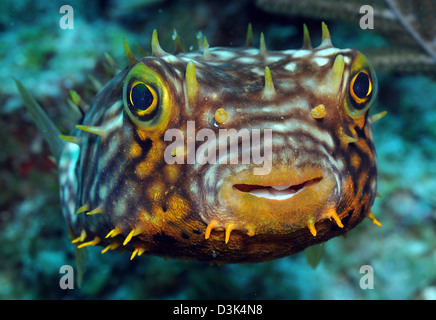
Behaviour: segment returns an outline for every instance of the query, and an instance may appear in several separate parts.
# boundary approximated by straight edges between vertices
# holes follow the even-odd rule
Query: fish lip
[[[323,180],[329,175],[327,171],[319,166],[311,166],[300,168],[289,166],[282,166],[277,169],[273,169],[269,175],[256,175],[250,174],[248,170],[244,173],[240,173],[228,179],[227,182],[231,184],[232,188],[235,193],[240,195],[249,194],[251,190],[257,188],[254,186],[259,186],[258,189],[271,187],[274,186],[288,185],[295,188],[300,192],[310,187],[314,187],[318,184],[323,183]],[[255,195],[251,194],[257,198],[262,198]],[[271,199],[265,198],[263,200],[269,200]]]
[[[307,227],[310,221],[316,222],[325,218],[325,213],[330,208],[335,207],[337,200],[337,183],[334,173],[324,166],[309,164],[300,166],[284,163],[274,167],[269,175],[254,175],[253,170],[245,169],[237,172],[233,175],[227,176],[219,188],[218,197],[218,205],[212,213],[206,215],[206,221],[216,220],[223,228],[229,223],[233,223],[233,229],[245,230],[251,234],[288,234]],[[237,185],[254,185],[273,186],[289,184],[295,186],[302,184],[303,188],[292,196],[281,200],[260,197],[233,187]]]
[[[304,192],[305,189],[321,182],[323,178],[322,174],[317,176],[300,179],[283,183],[282,181],[278,182],[273,181],[260,184],[248,183],[250,184],[241,183],[233,184],[232,188],[236,192],[247,193],[252,195],[258,198],[262,198],[266,200],[277,201],[285,201],[292,198],[295,195],[301,192]],[[277,186],[278,187],[283,186],[283,188],[273,188]]]

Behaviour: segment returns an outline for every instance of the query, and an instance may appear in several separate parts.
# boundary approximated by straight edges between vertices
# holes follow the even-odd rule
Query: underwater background
[[[427,48],[408,33],[411,27],[425,40],[436,33],[436,1],[377,0],[373,1],[318,0],[304,1],[281,0],[195,1],[156,0],[142,1],[5,1],[0,10],[0,83],[0,291],[0,299],[436,299],[436,48]],[[142,256],[130,262],[130,254],[111,252],[101,255],[101,247],[88,248],[86,268],[80,289],[62,290],[59,286],[61,265],[76,266],[74,251],[60,209],[56,168],[51,159],[49,148],[31,120],[11,77],[21,81],[62,131],[68,132],[76,119],[66,101],[72,88],[87,98],[90,75],[104,82],[110,79],[105,73],[104,54],[109,52],[120,66],[127,66],[122,45],[123,36],[131,44],[136,42],[149,52],[152,30],[157,28],[162,49],[171,52],[174,48],[172,37],[175,27],[186,48],[197,47],[196,33],[202,31],[211,46],[244,46],[248,22],[253,24],[254,44],[258,45],[260,32],[264,32],[268,50],[298,49],[302,44],[304,22],[308,25],[314,46],[321,42],[321,21],[329,26],[333,44],[339,48],[355,48],[368,55],[377,72],[379,83],[379,99],[371,109],[372,114],[386,110],[389,114],[373,126],[378,159],[378,197],[372,210],[383,227],[378,227],[366,219],[344,237],[337,237],[323,244],[323,258],[317,267],[310,266],[304,253],[264,263],[250,264],[212,265],[206,263]],[[374,30],[359,28],[359,7],[370,4],[374,9]],[[74,29],[60,29],[60,6],[69,4],[74,10]],[[374,289],[361,289],[361,266],[370,265],[374,273]],[[394,18],[406,12],[415,18],[412,22]]]

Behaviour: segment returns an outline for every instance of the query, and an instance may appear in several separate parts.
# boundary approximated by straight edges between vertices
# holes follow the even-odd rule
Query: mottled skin
[[[80,137],[80,145],[67,144],[60,162],[61,197],[65,216],[75,243],[80,246],[99,244],[109,249],[124,248],[135,253],[185,258],[223,263],[264,261],[292,254],[346,232],[358,224],[366,216],[372,217],[370,209],[376,195],[376,161],[368,110],[376,94],[376,79],[374,71],[362,54],[352,49],[340,50],[331,45],[327,28],[323,25],[323,43],[313,50],[306,41],[303,49],[273,52],[267,51],[262,42],[260,50],[251,48],[205,48],[204,51],[171,55],[160,49],[155,36],[152,56],[130,61],[130,66],[114,78],[100,91],[81,125],[97,127],[98,134],[76,129],[72,135]],[[164,140],[165,131],[174,128],[182,130],[186,139],[187,121],[195,121],[196,130],[209,128],[218,135],[218,129],[272,129],[272,169],[268,175],[253,175],[253,169],[261,166],[252,164],[167,164],[164,158],[165,149],[173,142]],[[136,80],[156,88],[158,100],[157,113],[142,123],[128,106],[131,89]],[[291,198],[284,200],[265,199],[249,193],[250,185],[267,186],[284,184],[301,185],[301,190]],[[351,93],[350,81],[362,70],[369,76],[372,91],[357,103]],[[223,123],[217,122],[215,112],[222,107],[229,115]],[[317,117],[310,111],[322,103],[325,114]],[[179,151],[172,154],[186,160],[186,148],[183,156]],[[204,143],[196,141],[196,150]]]

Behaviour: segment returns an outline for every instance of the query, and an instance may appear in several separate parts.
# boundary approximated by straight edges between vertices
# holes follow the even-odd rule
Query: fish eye
[[[367,71],[363,70],[354,75],[351,80],[350,85],[350,94],[354,107],[358,110],[364,109],[367,103],[370,99],[372,94],[373,88],[371,77]]]
[[[365,115],[375,100],[377,92],[377,78],[375,73],[372,68],[362,55],[360,56],[355,63],[356,65],[352,70],[348,86],[348,94],[345,101],[345,107],[347,114],[353,118],[359,118]]]
[[[132,114],[136,115],[140,121],[147,121],[152,119],[156,115],[159,103],[158,94],[156,90],[151,86],[144,83],[140,81],[135,80],[131,82],[128,88],[129,92],[128,106]]]
[[[172,113],[172,108],[171,97],[169,93],[167,85],[160,73],[143,63],[137,63],[127,74],[123,86],[123,100],[125,115],[139,128],[147,131],[151,134],[160,134],[165,130]]]

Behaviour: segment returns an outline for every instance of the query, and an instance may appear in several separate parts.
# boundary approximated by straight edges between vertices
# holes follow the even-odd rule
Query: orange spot
[[[180,175],[180,166],[174,165],[167,165],[164,169],[164,174],[166,179],[168,180],[169,184],[175,184],[178,179]]]
[[[323,104],[321,104],[315,107],[316,108],[311,109],[311,114],[313,118],[317,119],[321,119],[326,116],[326,112],[325,107]]]
[[[132,158],[132,159],[140,156],[142,151],[142,149],[138,143],[134,142],[133,142],[130,148],[130,158]]]
[[[220,108],[216,110],[215,115],[215,119],[217,123],[223,123],[227,120],[228,116],[229,116],[227,111],[223,108]]]
[[[162,199],[165,193],[165,191],[166,187],[164,183],[160,181],[156,181],[147,191],[148,196],[152,202],[156,202]]]
[[[255,235],[255,229],[252,225],[248,225],[246,229],[247,229],[247,235],[251,237]]]
[[[350,157],[351,159],[351,163],[354,168],[357,169],[359,168],[361,164],[361,160],[360,156],[356,153],[352,153]]]

